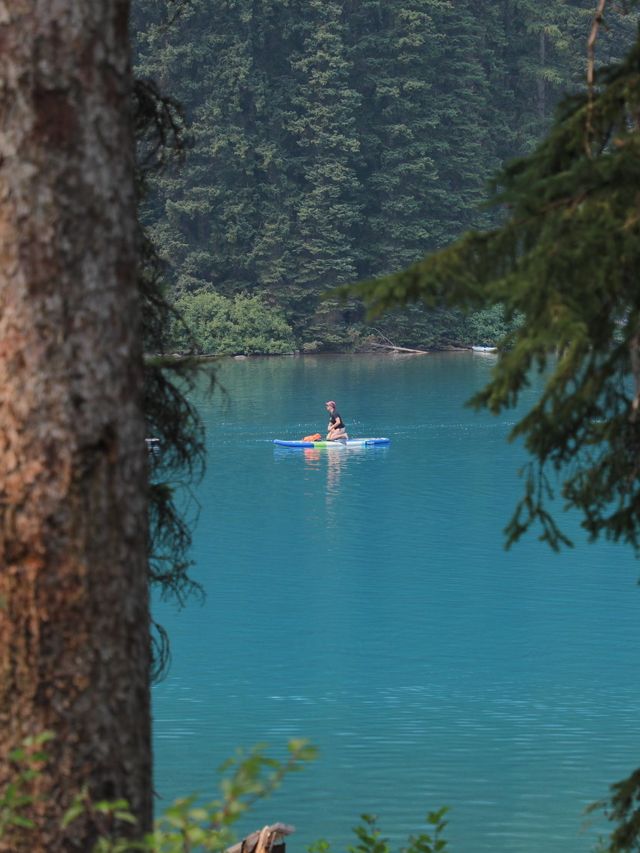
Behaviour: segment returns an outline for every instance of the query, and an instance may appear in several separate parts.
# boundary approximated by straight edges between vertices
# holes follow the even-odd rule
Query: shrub
[[[293,332],[280,310],[268,305],[263,297],[240,294],[230,299],[217,293],[203,290],[193,294],[186,294],[180,297],[174,305],[182,320],[174,321],[171,337],[171,346],[181,351],[196,349],[200,353],[215,355],[290,354],[295,348]]]

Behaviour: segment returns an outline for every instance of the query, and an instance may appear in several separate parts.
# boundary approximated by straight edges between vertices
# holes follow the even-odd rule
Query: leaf
[[[10,816],[8,821],[10,824],[24,828],[31,829],[35,827],[35,823],[31,820],[19,815],[15,815]]]
[[[75,820],[82,814],[83,814],[86,808],[84,802],[80,801],[75,801],[67,810],[63,816],[61,823],[61,827],[65,828]]]
[[[198,808],[190,810],[189,815],[190,819],[196,821],[204,821],[209,819],[209,814],[206,809],[202,808]]]
[[[117,820],[125,822],[132,824],[137,824],[137,818],[129,811],[118,810],[114,812],[114,816]]]

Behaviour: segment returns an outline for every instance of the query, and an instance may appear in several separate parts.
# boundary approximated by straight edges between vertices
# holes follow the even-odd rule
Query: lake
[[[515,415],[495,417],[465,408],[463,403],[488,379],[494,358],[468,352],[422,356],[316,356],[221,362],[217,372],[222,391],[197,401],[207,428],[208,469],[195,494],[200,507],[193,545],[194,577],[206,588],[206,602],[191,601],[183,611],[158,601],[154,615],[169,631],[172,647],[171,671],[153,690],[158,809],[182,793],[215,794],[217,766],[238,747],[267,742],[279,757],[289,737],[307,737],[320,748],[319,760],[286,780],[283,788],[239,826],[242,833],[277,820],[296,825],[288,850],[303,850],[310,841],[325,836],[340,851],[353,841],[351,830],[361,812],[377,813],[382,831],[399,848],[410,833],[420,832],[426,812],[446,804],[450,809],[447,837],[456,853],[574,853],[593,849],[598,827],[589,826],[582,810],[640,763],[640,596],[638,563],[623,546],[586,544],[574,516],[561,518],[577,547],[555,554],[533,536],[506,552],[501,534],[523,486],[517,472],[525,459],[522,448],[506,443]],[[295,451],[273,446],[272,438],[296,438],[325,429],[327,399],[335,399],[352,436],[389,436],[390,447]]]

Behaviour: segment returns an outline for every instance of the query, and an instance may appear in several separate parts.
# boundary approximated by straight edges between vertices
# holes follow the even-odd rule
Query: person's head
[[[328,411],[332,412],[336,410],[336,405],[335,401],[327,401],[325,405]]]

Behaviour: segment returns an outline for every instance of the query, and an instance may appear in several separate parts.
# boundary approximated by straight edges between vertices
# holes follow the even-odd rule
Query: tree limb
[[[607,0],[598,0],[598,5],[593,18],[591,29],[587,42],[587,76],[588,98],[586,126],[586,135],[585,144],[587,155],[590,156],[590,143],[593,131],[592,122],[595,76],[595,47],[600,27],[603,21],[605,8]]]

